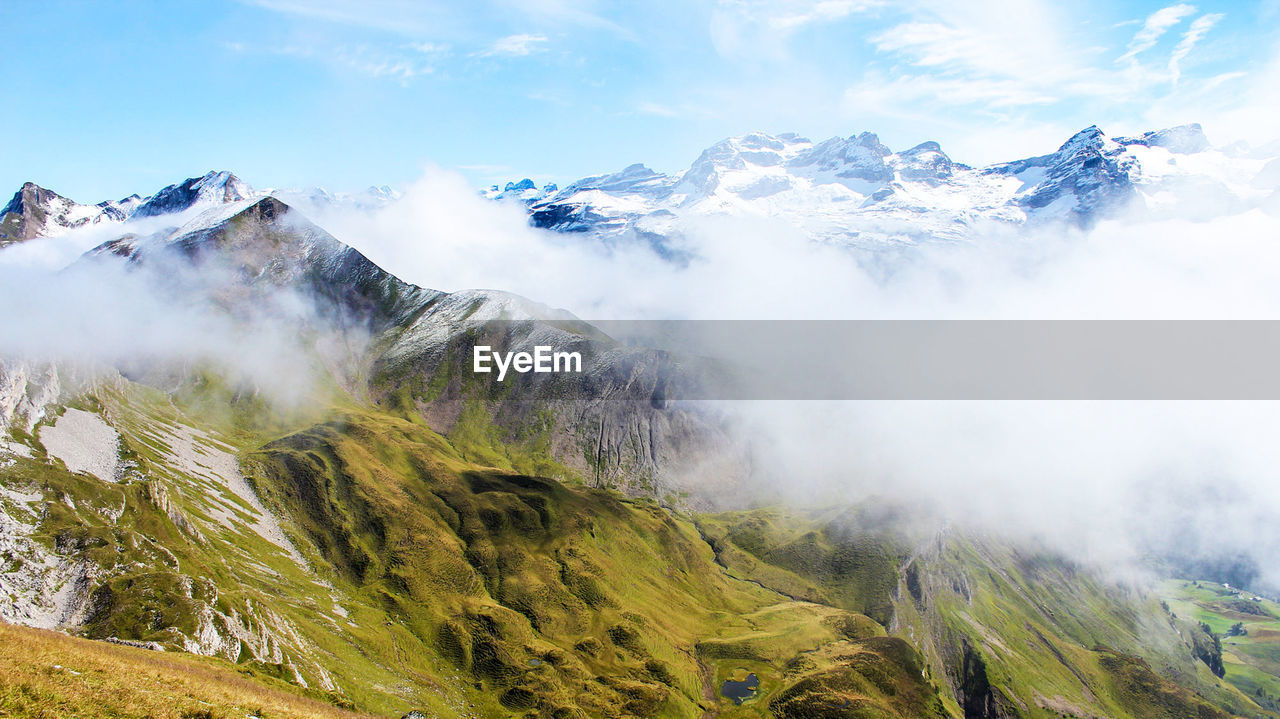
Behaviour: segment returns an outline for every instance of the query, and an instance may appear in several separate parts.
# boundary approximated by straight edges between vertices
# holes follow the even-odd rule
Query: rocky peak
[[[884,160],[892,153],[874,133],[864,132],[847,138],[832,138],[816,145],[798,155],[788,164],[792,167],[813,169],[824,172],[833,172],[838,178],[857,179],[872,182],[886,182],[892,178],[892,172]]]
[[[1174,153],[1183,154],[1193,154],[1210,149],[1211,145],[1200,124],[1196,123],[1183,125],[1145,133],[1139,138],[1122,138],[1117,141],[1124,145],[1142,145],[1152,147],[1162,147]]]
[[[650,192],[663,189],[670,184],[671,177],[655,171],[640,163],[633,163],[619,172],[587,178],[573,184],[566,188],[566,192],[577,192],[585,190],[598,190],[609,192],[626,194],[640,192]]]
[[[167,186],[143,202],[135,211],[136,216],[144,217],[183,211],[199,203],[219,204],[248,199],[253,193],[253,189],[229,171],[212,171],[198,178],[189,178],[183,182]]]
[[[62,230],[78,227],[102,219],[103,210],[97,207],[80,205],[61,195],[31,182],[25,182],[0,212],[0,248]]]
[[[898,154],[895,165],[901,178],[911,180],[935,180],[951,177],[956,165],[941,148],[938,142],[926,141],[910,149]]]

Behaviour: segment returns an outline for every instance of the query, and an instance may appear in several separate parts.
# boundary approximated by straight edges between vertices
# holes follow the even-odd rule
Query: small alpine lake
[[[760,683],[756,674],[745,669],[736,669],[722,684],[720,692],[723,697],[733,700],[736,705],[740,705],[744,702],[756,696]]]

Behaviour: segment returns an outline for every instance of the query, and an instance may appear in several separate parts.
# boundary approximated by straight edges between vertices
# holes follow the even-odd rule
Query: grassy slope
[[[793,595],[881,615],[897,635],[908,638],[925,653],[928,675],[949,686],[949,707],[972,716],[1093,717],[1227,717],[1211,704],[1250,716],[1263,711],[1235,688],[1221,686],[1202,664],[1190,660],[1190,648],[1154,596],[1108,585],[1057,556],[1017,551],[1002,543],[944,532],[928,542],[885,531],[883,518],[865,513],[812,513],[759,510],[699,518],[699,526],[731,572]]]
[[[841,609],[795,601],[725,574],[693,526],[649,501],[627,499],[608,491],[570,488],[556,482],[479,467],[462,459],[443,438],[412,422],[367,412],[349,412],[345,417],[272,442],[250,456],[268,500],[297,520],[350,592],[380,605],[423,651],[412,652],[412,671],[435,676],[452,673],[476,689],[469,699],[488,712],[536,709],[551,716],[603,715],[696,716],[719,710],[726,716],[764,716],[764,703],[778,692],[847,663],[848,656],[862,656],[869,680],[857,669],[841,669],[848,695],[887,716],[932,716],[940,709],[932,687],[919,678],[916,653],[898,640],[885,639],[870,619]],[[715,688],[730,672],[746,668],[762,679],[761,699],[735,707],[716,696]],[[807,697],[802,688],[791,702],[802,707]]]
[[[312,697],[395,715],[417,707],[446,716],[726,716],[959,716],[979,697],[988,710],[1015,716],[1223,716],[1169,677],[1242,715],[1262,711],[1236,687],[1270,686],[1272,664],[1232,662],[1265,642],[1228,646],[1228,686],[1188,659],[1188,648],[1154,599],[1104,585],[1058,558],[1018,552],[977,538],[951,537],[927,551],[892,530],[894,515],[857,511],[813,513],[758,510],[682,519],[653,503],[520,474],[517,470],[538,468],[539,446],[505,447],[480,425],[472,435],[443,438],[417,422],[349,404],[281,413],[202,378],[175,398],[130,382],[97,389],[76,404],[104,414],[123,434],[122,458],[133,464],[123,484],[107,484],[37,458],[15,461],[0,477],[10,487],[42,487],[49,507],[38,536],[47,546],[90,557],[104,571],[84,633],[160,642],[174,649],[203,630],[210,609],[237,620],[246,632],[273,635],[273,658],[252,662],[248,647],[223,655],[256,676],[304,681]],[[239,453],[246,474],[306,559],[302,565],[252,531],[221,525],[211,513],[211,496],[249,516],[252,510],[217,486],[182,474],[167,457],[173,428],[198,416],[202,427]],[[738,707],[716,695],[721,681],[745,670],[761,678],[759,697]]]
[[[82,633],[93,638],[119,637],[183,649],[195,638],[235,632],[250,639],[267,635],[268,660],[254,660],[252,647],[218,641],[213,649],[255,677],[307,683],[309,697],[396,716],[416,707],[445,716],[505,716],[532,711],[541,716],[769,716],[769,701],[782,716],[804,716],[820,698],[814,687],[837,691],[849,705],[883,717],[942,715],[934,686],[920,677],[920,656],[867,617],[839,608],[796,601],[725,573],[693,525],[653,503],[474,464],[444,438],[415,422],[348,405],[280,417],[210,381],[171,398],[147,387],[123,382],[98,388],[74,403],[106,417],[123,434],[121,455],[129,467],[121,484],[103,482],[47,461],[35,436],[21,436],[37,453],[33,459],[17,459],[0,474],[5,487],[41,490],[47,509],[34,538],[62,556],[88,558],[98,577]],[[177,431],[198,415],[212,438],[239,452],[246,474],[306,559],[303,564],[247,528],[253,509],[216,482],[189,475],[172,461]],[[763,678],[760,696],[737,707],[716,693],[722,679],[745,668]],[[226,526],[217,516],[229,510],[241,520]],[[36,714],[35,705],[24,705],[15,715]],[[512,469],[510,450],[495,455]]]
[[[1226,681],[1270,711],[1280,711],[1280,604],[1262,597],[1255,603],[1251,593],[1234,590],[1213,582],[1173,579],[1160,584],[1160,593],[1172,613],[1181,618],[1208,624],[1213,632],[1221,636]],[[1230,626],[1240,622],[1248,633],[1243,636],[1226,636]]]
[[[266,718],[333,719],[362,716],[303,695],[294,684],[247,674],[247,670],[224,661],[174,653],[163,653],[70,637],[60,633],[0,623],[0,717],[35,717],[46,719],[93,717],[152,717],[156,719],[212,719],[254,716]]]

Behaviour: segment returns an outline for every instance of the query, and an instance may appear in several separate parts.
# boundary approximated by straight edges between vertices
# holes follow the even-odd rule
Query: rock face
[[[1042,179],[1029,189],[1015,196],[1014,200],[1031,214],[1049,217],[1068,216],[1078,223],[1087,224],[1095,218],[1123,207],[1138,197],[1129,173],[1137,166],[1136,160],[1125,153],[1125,144],[1107,137],[1094,125],[1071,137],[1055,153],[991,168],[989,172],[1020,177],[1041,175]]]
[[[0,431],[15,427],[29,433],[38,421],[44,419],[47,409],[58,401],[62,393],[61,379],[56,367],[50,362],[32,362],[8,358],[0,358]]]

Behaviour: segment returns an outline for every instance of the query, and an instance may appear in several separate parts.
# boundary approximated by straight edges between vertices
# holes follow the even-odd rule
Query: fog
[[[936,243],[881,256],[813,242],[798,228],[767,218],[702,217],[684,221],[678,247],[692,259],[674,264],[642,244],[601,245],[584,235],[551,233],[530,227],[523,207],[484,200],[458,175],[431,167],[397,202],[375,211],[328,209],[311,219],[402,279],[436,289],[491,288],[514,292],[590,319],[1280,319],[1280,221],[1266,201],[1206,207],[1204,193],[1193,193],[1157,212],[1140,208],[1086,230],[1057,225],[979,227],[967,243]],[[1192,561],[1249,554],[1264,584],[1280,587],[1280,480],[1280,405],[1273,402],[1032,402],[1028,401],[804,402],[738,402],[731,407],[737,428],[753,439],[755,501],[832,505],[871,497],[926,506],[951,522],[1049,542],[1084,559],[1127,570],[1154,552]],[[0,251],[0,312],[5,316],[0,353],[121,364],[140,357],[172,363],[210,363],[246,386],[290,402],[307,394],[314,376],[298,328],[314,323],[308,303],[284,290],[236,316],[226,313],[214,290],[227,279],[207,269],[195,276],[160,267],[160,283],[115,263],[89,271],[76,257],[120,229],[90,228]],[[202,289],[177,295],[161,288],[188,284]]]
[[[308,348],[325,341],[314,332],[322,327],[310,302],[291,288],[258,288],[251,302],[234,302],[226,289],[238,285],[233,269],[208,262],[196,267],[163,253],[150,253],[145,264],[132,264],[115,255],[84,256],[85,252],[127,231],[144,237],[193,218],[189,215],[149,218],[123,228],[119,225],[88,226],[60,236],[29,241],[0,251],[0,361],[54,361],[91,372],[106,367],[149,373],[176,383],[196,371],[209,370],[224,376],[233,387],[290,408],[310,399],[321,371]]]
[[[681,249],[694,256],[686,265],[664,261],[644,245],[604,247],[583,238],[531,229],[522,208],[483,200],[456,175],[430,168],[399,203],[370,216],[336,213],[320,222],[401,278],[438,289],[501,288],[592,319],[1280,319],[1280,219],[1263,203],[1206,206],[1205,194],[1193,189],[1157,211],[1139,207],[1088,230],[1059,226],[979,228],[968,244],[936,244],[879,258],[813,242],[794,226],[763,218],[701,218],[684,222]],[[1280,404],[1273,402],[974,401],[784,402],[738,402],[732,406],[741,431],[754,438],[758,501],[789,501],[805,505],[849,502],[868,497],[925,505],[951,522],[1042,539],[1081,558],[1128,571],[1153,554],[1210,567],[1243,553],[1252,558],[1263,585],[1280,586],[1280,476]]]

